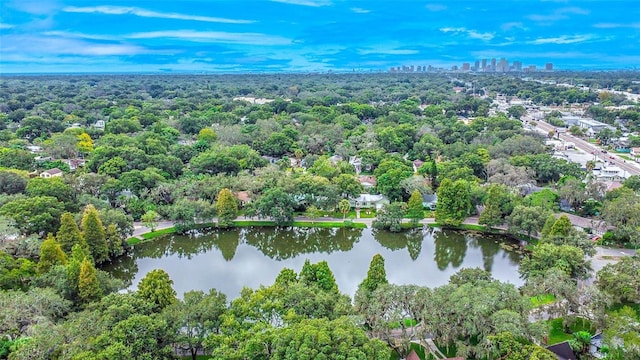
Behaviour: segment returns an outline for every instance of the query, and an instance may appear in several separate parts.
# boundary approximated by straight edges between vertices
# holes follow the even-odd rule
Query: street
[[[640,175],[640,167],[636,164],[630,161],[626,161],[615,154],[610,152],[602,153],[600,148],[582,139],[565,132],[566,133],[559,133],[557,137],[561,140],[574,143],[576,148],[590,154],[593,154],[605,163],[613,163],[624,171],[631,175]],[[533,120],[533,118],[524,116],[527,120],[536,122],[536,127],[546,133],[556,130],[556,127],[547,123],[542,120]]]

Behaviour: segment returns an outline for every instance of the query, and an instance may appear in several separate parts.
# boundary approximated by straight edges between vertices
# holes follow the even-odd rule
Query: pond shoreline
[[[371,227],[375,218],[346,219],[328,218],[321,218],[313,220],[306,217],[298,217],[289,225],[277,225],[274,221],[264,220],[256,220],[244,217],[240,217],[233,221],[233,225],[224,229],[229,229],[247,227],[281,227],[318,228],[358,228],[362,229]],[[505,226],[490,228],[479,224],[477,215],[467,218],[460,226],[444,226],[435,222],[435,218],[426,218],[419,221],[417,225],[412,224],[412,219],[402,219],[402,229],[421,228],[428,227],[462,231],[467,230],[489,235],[496,235],[505,236],[518,241],[532,245],[536,244],[539,239],[521,234],[510,233]],[[162,236],[170,234],[183,234],[187,231],[196,230],[209,230],[218,229],[216,219],[211,222],[181,225],[171,221],[161,221],[153,231],[141,222],[134,223],[134,235],[126,240],[129,246],[145,243]]]

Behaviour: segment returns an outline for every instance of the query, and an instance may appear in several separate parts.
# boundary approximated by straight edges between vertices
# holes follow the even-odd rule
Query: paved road
[[[587,153],[593,153],[602,160],[607,163],[612,162],[630,175],[640,175],[640,168],[636,163],[629,161],[628,162],[613,153],[602,153],[600,148],[580,138],[574,136],[568,133],[559,133],[559,139],[574,143],[577,148]],[[557,128],[541,120],[536,120],[537,127],[547,133],[551,131],[555,131]]]

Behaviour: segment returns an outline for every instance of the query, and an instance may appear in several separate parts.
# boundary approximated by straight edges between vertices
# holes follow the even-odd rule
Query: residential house
[[[243,207],[247,205],[251,200],[250,192],[246,191],[239,191],[234,194],[236,199],[237,199],[239,207]]]
[[[56,168],[52,168],[54,169],[47,170],[42,172],[40,175],[41,178],[47,178],[60,177],[64,174],[63,173],[60,169]]]
[[[103,120],[98,120],[94,125],[94,127],[100,129],[104,130],[105,126],[105,121]]]
[[[338,162],[343,161],[343,157],[339,155],[334,155],[328,158],[328,159],[333,166],[334,164],[334,166],[338,164]]]
[[[405,359],[406,360],[420,360],[420,358],[415,351],[416,350],[411,350],[411,351]]]
[[[266,160],[271,164],[275,164],[276,162],[280,160],[280,158],[271,156],[263,155],[262,158]]]
[[[437,201],[437,195],[438,194],[435,193],[431,194],[423,194],[422,197],[422,203],[424,208],[434,211],[436,209]]]
[[[630,154],[633,159],[634,157],[636,161],[640,162],[640,147],[634,147],[630,149]]]
[[[619,167],[614,165],[606,165],[601,168],[599,172],[594,171],[595,176],[599,180],[604,180],[619,181],[627,178],[629,174],[625,171]]]
[[[77,169],[81,167],[84,167],[86,163],[86,159],[77,158],[75,159],[62,159],[61,161],[67,164],[69,167],[71,171],[75,171]]]
[[[358,180],[365,190],[369,190],[375,187],[377,183],[376,177],[372,176],[362,175],[358,177]]]
[[[368,209],[373,208],[377,210],[381,209],[385,205],[391,203],[384,195],[376,194],[378,195],[366,194],[360,194],[358,197],[350,199],[349,200],[351,207]]]
[[[424,162],[420,160],[414,160],[413,163],[413,167],[414,173],[417,173],[419,168],[424,164]]]
[[[35,145],[29,145],[25,147],[28,150],[32,153],[39,153],[43,151],[42,147]]]
[[[362,169],[362,159],[356,156],[352,156],[349,160],[349,163],[354,167],[356,174],[360,174],[360,173]]]
[[[547,349],[556,355],[559,360],[578,360],[570,345],[568,341],[565,341],[560,343],[552,345],[547,347]]]

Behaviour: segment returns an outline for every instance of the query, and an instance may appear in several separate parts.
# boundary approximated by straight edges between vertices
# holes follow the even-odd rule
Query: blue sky
[[[0,73],[77,72],[155,72],[159,71],[252,72],[342,71],[380,69],[404,65],[450,66],[485,58],[506,58],[540,66],[551,61],[558,69],[606,69],[639,67],[640,61],[640,6],[636,0],[528,1],[523,0],[431,1],[403,0],[358,1],[348,0],[237,0],[185,1],[3,0],[0,4]]]

